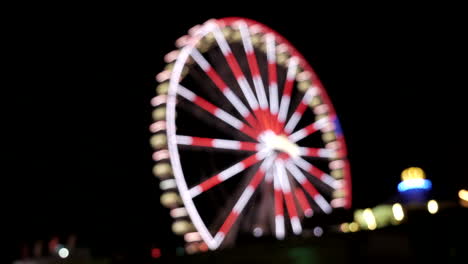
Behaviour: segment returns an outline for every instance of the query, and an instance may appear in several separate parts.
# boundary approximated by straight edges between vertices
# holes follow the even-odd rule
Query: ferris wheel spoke
[[[302,227],[300,221],[298,217],[294,199],[291,189],[290,184],[287,173],[282,160],[279,160],[276,164],[277,173],[279,180],[280,186],[286,202],[286,206],[290,220],[293,231],[296,235],[302,233]]]
[[[276,133],[280,132],[280,128],[278,122],[277,123],[278,117],[279,105],[278,98],[279,94],[278,89],[277,72],[276,55],[276,51],[275,38],[273,34],[267,34],[265,37],[266,46],[266,50],[268,65],[269,90],[270,105],[270,112],[272,117],[273,123],[274,128]]]
[[[225,123],[235,128],[253,139],[257,138],[258,133],[244,123],[228,113],[214,105],[209,102],[183,86],[179,85],[177,92],[180,96],[193,103],[224,122]]]
[[[253,115],[252,115],[248,109],[242,102],[226,84],[215,70],[203,56],[195,47],[191,52],[190,55],[208,76],[227,99],[231,104],[246,120],[251,126],[255,127],[257,121]]]
[[[211,138],[194,137],[190,136],[181,135],[177,135],[176,137],[178,145],[183,145],[199,147],[205,147],[217,149],[225,149],[247,151],[259,151],[260,149],[259,144],[254,142],[250,142],[231,140]]]
[[[213,29],[213,33],[217,43],[221,50],[225,58],[235,77],[238,84],[242,91],[250,106],[254,112],[258,109],[258,103],[256,98],[245,76],[240,67],[238,62],[224,36],[216,24]]]
[[[206,191],[219,184],[250,167],[260,161],[264,159],[270,152],[260,151],[237,163],[217,174],[197,185],[193,187],[189,190],[191,197],[193,198]]]
[[[296,142],[304,138],[321,129],[325,127],[329,122],[329,118],[325,117],[324,117],[305,127],[295,132],[288,137],[292,142]]]
[[[314,166],[307,161],[299,157],[296,157],[291,160],[296,164],[296,165],[313,176],[334,189],[342,188],[341,183],[341,182],[336,180],[331,176]]]
[[[277,78],[276,53],[275,38],[273,34],[267,34],[265,37],[266,45],[266,49],[268,65],[269,84],[270,104],[270,110],[273,115],[277,115],[279,106],[278,99],[278,91]]]
[[[294,190],[297,200],[304,214],[304,216],[309,217],[311,217],[313,214],[313,209],[312,209],[308,200],[304,193],[300,187],[296,187]]]
[[[262,181],[265,175],[265,173],[271,165],[276,155],[269,155],[262,163],[250,181],[248,185],[235,204],[233,208],[219,230],[216,234],[214,238],[215,241],[218,246],[221,244],[225,237],[229,232],[233,224],[234,224],[254,193],[258,186]]]
[[[299,147],[299,153],[302,157],[303,156],[318,158],[331,158],[336,157],[338,153],[334,150],[329,149],[325,148],[315,148],[303,147]]]
[[[259,102],[260,107],[264,112],[268,107],[268,102],[265,91],[257,60],[253,46],[249,30],[247,24],[241,21],[238,25],[247,59],[247,60],[252,77],[256,92]]]
[[[322,211],[328,214],[332,212],[332,208],[330,205],[325,199],[316,189],[310,182],[306,177],[295,164],[288,160],[286,163],[286,167],[296,180],[304,189],[310,196],[319,207]]]
[[[274,129],[274,124],[269,110],[268,101],[266,94],[265,89],[259,68],[259,66],[253,46],[250,34],[248,27],[245,23],[239,23],[238,26],[240,32],[243,45],[246,56],[249,69],[252,75],[252,78],[259,103],[260,108],[259,112],[260,122],[265,129]]]
[[[311,86],[306,92],[303,97],[296,109],[294,111],[291,117],[288,121],[285,127],[285,130],[288,134],[292,132],[300,120],[308,105],[312,98],[316,96],[318,92],[317,88],[313,86]]]
[[[281,189],[280,182],[278,176],[276,172],[276,168],[272,168],[271,172],[273,176],[274,194],[275,217],[275,234],[278,239],[284,239],[285,235],[284,216],[283,194]]]
[[[270,183],[272,183],[274,179],[274,168],[269,168],[271,169],[267,170],[265,177],[265,182]]]
[[[293,57],[289,60],[286,80],[283,91],[283,96],[282,94],[280,105],[278,117],[280,123],[284,125],[284,122],[285,124],[288,113],[289,105],[290,103],[292,90],[297,70],[298,62],[298,58],[294,57]]]

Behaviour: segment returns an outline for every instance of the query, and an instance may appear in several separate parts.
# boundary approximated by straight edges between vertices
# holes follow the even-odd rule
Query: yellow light
[[[295,157],[299,156],[300,152],[300,150],[298,146],[292,142],[286,137],[282,135],[278,136],[273,134],[266,134],[264,137],[265,144],[270,148],[273,149],[288,153],[290,156]]]
[[[396,220],[399,221],[403,220],[404,216],[404,214],[403,207],[398,203],[397,203],[393,205],[392,208],[393,215]]]
[[[463,189],[461,190],[460,190],[458,194],[459,198],[465,201],[468,201],[468,191]]]
[[[177,221],[173,223],[172,228],[172,230],[175,234],[180,235],[184,235],[184,234],[195,230],[192,224],[187,221],[183,220],[180,221]]]
[[[349,232],[350,230],[349,226],[351,226],[347,223],[342,223],[340,226],[340,230],[345,233]]]
[[[434,200],[430,200],[427,204],[428,211],[432,214],[433,214],[437,213],[439,208],[438,203]]]
[[[182,203],[180,196],[177,193],[173,192],[167,192],[163,194],[162,194],[160,198],[160,201],[162,205],[168,208],[173,208],[177,206]]]
[[[421,168],[417,167],[411,167],[404,170],[401,175],[401,178],[403,181],[413,179],[425,179],[425,173]]]
[[[371,209],[369,208],[368,208],[364,210],[363,215],[365,222],[366,222],[369,229],[372,230],[376,229],[377,226],[375,217]]]
[[[359,225],[355,222],[353,222],[348,225],[350,231],[353,232],[357,232],[359,229]]]

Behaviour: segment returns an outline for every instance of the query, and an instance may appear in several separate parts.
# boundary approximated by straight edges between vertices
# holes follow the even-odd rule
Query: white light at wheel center
[[[260,137],[260,141],[264,144],[267,149],[275,150],[287,153],[288,154],[293,157],[298,157],[300,154],[300,148],[294,143],[289,140],[286,136],[282,135],[278,135],[271,131],[265,131]]]

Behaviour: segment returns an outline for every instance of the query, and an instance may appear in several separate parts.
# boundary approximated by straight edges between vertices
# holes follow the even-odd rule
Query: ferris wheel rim
[[[194,35],[187,45],[182,48],[179,54],[170,77],[168,94],[166,103],[167,109],[166,113],[167,145],[170,156],[169,160],[174,170],[174,175],[184,206],[187,207],[190,217],[197,230],[207,244],[209,248],[214,249],[218,248],[222,242],[216,236],[212,236],[204,221],[202,220],[190,194],[190,190],[187,185],[181,164],[178,147],[178,139],[176,134],[175,123],[176,103],[177,91],[179,88],[179,79],[182,73],[183,68],[192,51],[196,49],[195,44],[209,32],[209,24],[203,25],[198,34]],[[283,37],[268,27],[255,21],[249,19],[233,17],[234,18],[224,18],[215,20],[217,25],[230,25],[240,20],[244,21],[249,25],[260,25],[265,32],[272,33],[281,42],[286,44],[293,55],[298,57],[304,69],[312,73],[314,82],[321,91],[321,95],[326,104],[332,107],[329,108],[330,116],[336,119],[336,113],[320,80],[303,56]],[[345,203],[350,204],[350,199],[351,195],[350,190],[350,180],[348,177],[347,181],[349,194],[345,198],[349,200]],[[347,149],[343,138],[338,139],[343,145],[343,149]],[[345,164],[344,169],[349,170],[349,166]],[[349,171],[344,175],[349,175]],[[347,163],[346,158],[343,162]],[[286,171],[286,164],[284,168]]]

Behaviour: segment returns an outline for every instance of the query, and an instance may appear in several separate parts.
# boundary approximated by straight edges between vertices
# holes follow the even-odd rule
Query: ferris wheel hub
[[[269,150],[281,152],[285,153],[292,157],[298,157],[300,154],[300,150],[297,144],[296,144],[292,142],[284,135],[279,135],[270,130],[267,130],[260,135],[259,138],[260,141],[266,150]]]

